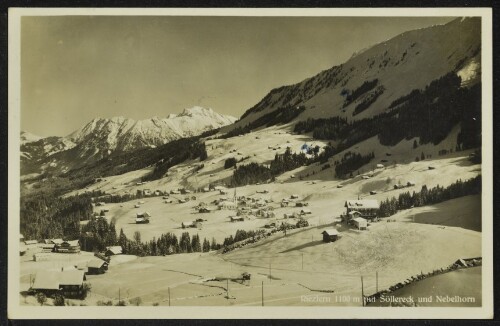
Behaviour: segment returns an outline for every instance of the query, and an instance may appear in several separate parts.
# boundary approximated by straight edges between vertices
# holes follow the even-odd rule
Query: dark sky
[[[323,70],[344,62],[355,52],[393,37],[405,31],[448,22],[450,17],[233,17],[79,16],[60,16],[28,17],[24,16],[21,27],[21,129],[41,136],[66,135],[97,117],[123,116],[135,119],[163,117],[195,105],[210,107],[218,112],[238,117],[246,110],[255,104],[273,88],[298,82]]]

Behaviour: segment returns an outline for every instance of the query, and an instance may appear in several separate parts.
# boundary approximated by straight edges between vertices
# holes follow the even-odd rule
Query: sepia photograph
[[[14,8],[9,11],[9,202],[8,318],[104,318],[117,318],[493,318],[492,83],[491,10],[485,8],[381,9],[52,9]]]

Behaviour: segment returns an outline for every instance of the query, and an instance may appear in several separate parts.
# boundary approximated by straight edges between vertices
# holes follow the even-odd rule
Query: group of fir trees
[[[398,198],[394,197],[382,201],[380,205],[379,216],[386,217],[393,215],[399,210],[409,209],[409,208],[435,204],[448,200],[464,196],[481,193],[481,176],[476,177],[465,181],[459,180],[447,187],[438,186],[428,189],[426,185],[423,186],[419,192],[404,192],[399,194]]]

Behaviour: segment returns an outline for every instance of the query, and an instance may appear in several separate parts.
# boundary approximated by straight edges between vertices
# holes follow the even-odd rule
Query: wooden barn
[[[123,253],[123,250],[121,246],[109,246],[111,247],[107,247],[105,252],[105,256],[109,256],[118,255]]]
[[[146,224],[150,222],[150,218],[151,216],[148,212],[144,212],[142,213],[138,213],[136,214],[136,218],[135,220],[136,224]]]
[[[337,241],[339,238],[339,234],[338,230],[334,229],[327,229],[322,232],[323,238],[323,242],[327,242],[325,243]]]
[[[108,264],[106,261],[99,259],[94,259],[90,261],[89,261],[87,265],[87,274],[91,275],[95,275],[102,274],[106,272],[108,268]]]

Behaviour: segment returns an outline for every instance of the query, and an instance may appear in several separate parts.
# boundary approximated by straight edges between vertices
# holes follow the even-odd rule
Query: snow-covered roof
[[[358,218],[354,218],[353,221],[355,221],[359,223],[360,224],[367,224],[367,220],[363,218],[359,217]]]
[[[94,259],[90,261],[89,261],[87,265],[87,267],[92,268],[101,268],[105,263],[105,261],[100,259]]]
[[[79,240],[72,240],[68,241],[64,241],[63,243],[65,243],[69,245],[70,246],[79,246]]]
[[[123,250],[121,246],[109,246],[111,247],[107,247],[107,251],[109,251],[113,254],[115,255],[122,254]]]
[[[42,270],[37,272],[35,278],[33,289],[58,290],[61,285],[82,285],[85,278],[84,273],[85,272],[78,270],[60,272],[62,271],[46,271]]]
[[[326,233],[328,236],[337,235],[339,234],[339,231],[335,229],[326,229],[328,230],[324,230],[322,233],[322,234]]]

